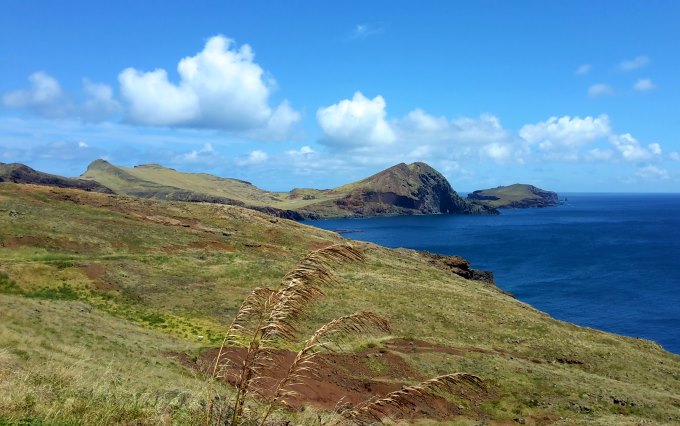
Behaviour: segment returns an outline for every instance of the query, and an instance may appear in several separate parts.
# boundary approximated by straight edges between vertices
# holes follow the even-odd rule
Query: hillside
[[[469,200],[496,208],[523,208],[546,207],[555,206],[559,204],[558,196],[555,192],[543,190],[532,185],[524,184],[515,184],[507,186],[501,186],[494,188],[474,191],[466,196]]]
[[[467,201],[458,196],[444,177],[425,163],[398,164],[363,180],[332,189],[324,190],[298,188],[286,193],[264,191],[247,182],[236,179],[222,178],[202,173],[184,173],[157,165],[143,165],[130,168],[115,166],[103,160],[95,160],[81,178],[97,181],[120,194],[148,198],[188,201],[204,201],[241,206],[263,211],[270,209],[282,217],[297,219],[296,214],[302,218],[355,217],[406,214],[428,214],[445,213],[468,214],[498,214],[493,208]]]
[[[31,185],[0,184],[0,424],[202,424],[206,390],[201,365],[212,356],[242,299],[256,286],[276,287],[281,277],[309,251],[347,240],[334,233],[231,205],[163,201]],[[558,321],[498,290],[494,285],[457,276],[445,260],[411,250],[394,250],[356,241],[368,259],[336,268],[340,279],[301,321],[300,332],[307,335],[326,321],[359,310],[371,310],[386,317],[392,325],[391,336],[348,342],[352,355],[337,354],[318,381],[352,396],[368,396],[441,374],[463,371],[480,376],[489,390],[483,395],[456,398],[452,403],[441,400],[414,409],[409,418],[428,417],[440,424],[677,424],[680,420],[680,357],[667,352],[653,342],[619,336]],[[332,412],[338,398],[326,392],[326,401],[308,394],[302,402],[308,409],[278,412],[276,416],[300,424],[329,424],[338,419]]]
[[[45,173],[33,169],[25,165],[16,163],[0,163],[0,182],[28,183],[66,188],[75,188],[89,191],[93,191],[107,193],[114,193],[110,189],[94,181],[82,179],[73,179]]]

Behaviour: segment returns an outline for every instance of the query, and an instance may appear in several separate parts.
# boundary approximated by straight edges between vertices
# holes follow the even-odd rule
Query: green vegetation
[[[554,206],[559,203],[557,195],[555,192],[544,190],[531,185],[523,184],[515,184],[507,186],[500,186],[496,188],[475,191],[469,194],[467,199],[496,208],[516,208],[545,207]]]
[[[216,350],[242,302],[255,287],[275,287],[307,252],[345,241],[339,235],[234,206],[147,200],[65,189],[1,183],[0,194],[0,423],[67,424],[194,424],[205,421],[207,370],[188,366],[194,360],[199,364],[207,350]],[[400,362],[410,370],[391,385],[414,384],[422,379],[462,371],[478,376],[496,392],[496,397],[477,402],[460,402],[461,410],[445,420],[453,424],[507,424],[520,417],[529,423],[600,424],[677,424],[680,420],[680,358],[647,340],[627,338],[557,321],[482,282],[469,281],[432,265],[416,251],[385,249],[371,244],[355,243],[367,260],[337,267],[340,283],[325,290],[326,297],[314,304],[298,325],[299,335],[311,336],[320,325],[354,311],[371,311],[391,321],[392,335],[384,339],[356,343],[355,350],[384,351],[383,358],[351,358],[361,374],[382,374]],[[274,413],[298,424],[317,424],[334,418],[332,413],[311,406],[303,411]],[[233,388],[216,381],[217,393],[231,396]],[[293,341],[286,346],[297,352],[305,342]]]

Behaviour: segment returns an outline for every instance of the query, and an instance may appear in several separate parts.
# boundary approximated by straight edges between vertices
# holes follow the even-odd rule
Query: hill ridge
[[[456,193],[444,176],[425,163],[417,162],[410,164],[400,163],[378,172],[361,180],[330,189],[295,188],[289,192],[272,192],[261,189],[249,182],[237,179],[216,176],[205,173],[184,173],[155,164],[139,165],[131,168],[115,166],[103,160],[95,160],[81,177],[98,181],[111,187],[118,193],[143,197],[182,200],[200,199],[204,201],[233,204],[260,209],[277,209],[298,214],[303,218],[311,219],[331,217],[359,217],[410,214],[498,214],[495,209],[465,200]]]

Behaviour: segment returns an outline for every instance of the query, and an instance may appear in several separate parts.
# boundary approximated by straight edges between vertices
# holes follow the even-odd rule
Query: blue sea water
[[[640,337],[656,341],[669,351],[680,354],[680,194],[559,194],[569,201],[553,208],[504,210],[500,216],[460,216],[454,215],[404,216],[380,218],[319,220],[306,223],[325,229],[357,231],[344,234],[349,238],[373,242],[388,247],[403,247],[450,255],[459,255],[472,262],[473,268],[493,271],[499,287],[514,294],[517,298],[561,320],[633,337]]]

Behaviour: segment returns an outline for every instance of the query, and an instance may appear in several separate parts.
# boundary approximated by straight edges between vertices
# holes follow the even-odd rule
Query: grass
[[[81,302],[29,299],[17,296],[0,295],[0,311],[4,314],[0,328],[0,423],[19,424],[102,424],[145,422],[160,424],[192,424],[192,420],[201,409],[201,379],[191,376],[173,360],[162,354],[169,351],[196,350],[191,344],[137,327],[124,320],[113,317]]]
[[[204,418],[201,401],[205,402],[204,380],[174,360],[170,353],[200,354],[205,348],[217,346],[244,297],[255,287],[272,287],[310,250],[345,241],[336,234],[231,206],[152,201],[67,190],[1,183],[0,188],[0,424],[28,419],[36,424],[135,423],[188,424]],[[623,337],[558,321],[480,282],[466,280],[430,265],[416,251],[387,249],[361,243],[367,261],[338,268],[340,284],[327,291],[327,296],[312,307],[299,328],[300,335],[311,335],[319,325],[353,311],[372,311],[390,320],[393,335],[444,345],[453,351],[406,353],[400,355],[426,378],[461,370],[477,375],[497,388],[501,397],[480,407],[490,424],[508,422],[519,416],[536,423],[561,420],[566,424],[677,424],[680,420],[680,356],[668,353],[651,341]],[[332,414],[310,410],[286,414],[298,424],[318,424],[317,414],[330,421]],[[477,418],[451,419],[452,424],[474,424]],[[20,213],[10,218],[9,209]],[[299,350],[302,341],[290,346]]]

